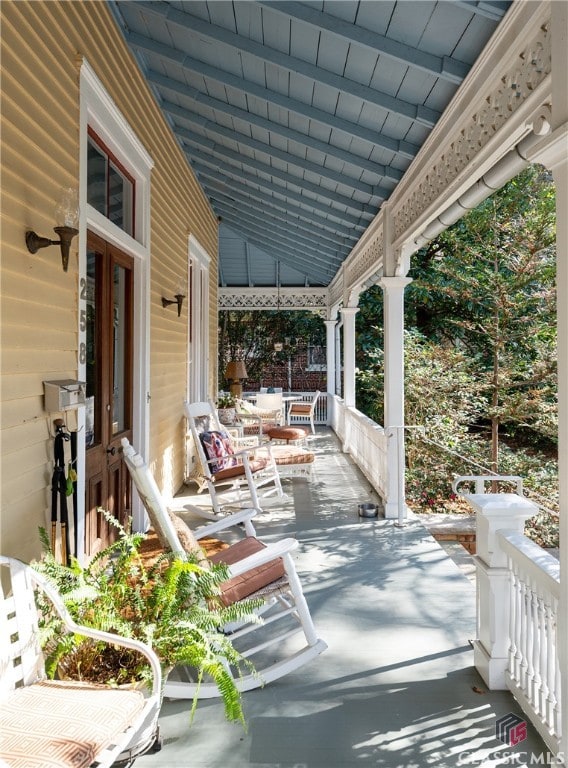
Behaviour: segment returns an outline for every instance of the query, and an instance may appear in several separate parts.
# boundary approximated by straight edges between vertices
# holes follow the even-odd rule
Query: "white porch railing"
[[[316,404],[314,415],[314,424],[324,425],[328,423],[328,409],[327,394],[322,392]],[[296,391],[290,392],[285,391],[282,395],[293,395],[296,397],[300,398],[300,402],[312,403],[311,402],[316,392],[301,392]],[[245,397],[256,394],[252,391],[243,393]]]
[[[376,491],[383,499],[387,498],[387,450],[388,438],[383,427],[379,425],[356,409],[346,407],[342,398],[328,396],[332,404],[330,410],[330,424],[343,443],[343,449],[351,455],[358,466]]]
[[[538,507],[524,496],[510,493],[476,493],[463,495],[476,512],[477,544],[477,635],[474,645],[474,664],[491,690],[508,689],[518,701],[527,717],[538,731],[552,753],[557,754],[561,751],[561,711],[562,705],[558,626],[557,621],[560,593],[560,562],[523,535],[525,521],[534,515]]]
[[[560,750],[561,722],[560,669],[557,638],[557,621],[560,590],[560,562],[522,534],[500,531],[498,535],[502,549],[506,552],[510,577],[509,590],[509,654],[505,678],[507,685],[533,723],[552,752],[556,753]]]

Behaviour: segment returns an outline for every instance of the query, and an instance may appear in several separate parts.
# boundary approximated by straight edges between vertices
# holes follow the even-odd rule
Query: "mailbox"
[[[55,412],[73,409],[85,404],[86,396],[86,386],[85,382],[69,379],[64,380],[52,381],[44,381],[45,410],[49,412]]]

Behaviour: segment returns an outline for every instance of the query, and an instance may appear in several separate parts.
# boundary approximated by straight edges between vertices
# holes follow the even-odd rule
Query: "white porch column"
[[[506,690],[505,673],[508,664],[510,603],[510,583],[506,554],[501,548],[497,533],[501,528],[523,534],[525,521],[538,512],[538,507],[527,499],[516,494],[473,494],[464,496],[476,513],[477,551],[475,558],[477,573],[477,635],[474,644],[474,664],[490,690]]]
[[[342,395],[341,376],[341,334],[342,322],[335,325],[335,393],[341,396]]]
[[[325,320],[326,332],[326,343],[327,393],[334,396],[336,392],[335,380],[336,360],[335,347],[336,341],[335,336],[336,320]]]
[[[331,423],[332,410],[331,405],[332,399],[336,392],[335,387],[335,332],[336,320],[325,320],[326,332],[326,368],[327,372],[326,381],[326,388],[328,396],[327,419],[328,427]]]
[[[384,421],[385,432],[389,437],[387,447],[387,465],[388,469],[387,488],[387,497],[385,501],[385,518],[401,518],[406,516],[406,507],[404,493],[404,412],[404,288],[412,282],[411,278],[395,276],[382,278],[379,283],[383,291],[384,305]]]
[[[355,407],[355,317],[358,311],[358,307],[345,307],[341,309],[341,313],[343,320],[343,354],[344,380],[343,395],[346,407]]]

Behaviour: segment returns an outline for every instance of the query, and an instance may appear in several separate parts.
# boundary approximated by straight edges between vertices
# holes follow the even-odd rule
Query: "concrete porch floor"
[[[301,543],[296,563],[319,634],[328,644],[328,650],[301,669],[263,688],[243,694],[248,731],[225,721],[220,700],[199,701],[193,724],[189,722],[189,702],[165,700],[160,714],[163,751],[136,759],[136,768],[246,768],[348,768],[368,765],[403,768],[548,764],[545,746],[531,726],[526,740],[512,748],[495,738],[495,720],[512,712],[523,718],[520,708],[507,692],[489,692],[474,668],[470,640],[475,637],[475,585],[415,518],[401,529],[388,520],[358,518],[357,503],[377,500],[368,482],[342,450],[333,432],[320,428],[309,444],[316,453],[316,475],[310,484],[304,478],[284,481],[288,499],[271,501],[257,520],[257,534],[267,541],[295,535]],[[207,496],[180,496],[175,502],[207,503]]]

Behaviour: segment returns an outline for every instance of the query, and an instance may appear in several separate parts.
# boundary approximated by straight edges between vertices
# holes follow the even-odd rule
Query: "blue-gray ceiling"
[[[226,287],[253,286],[328,286],[349,252],[397,184],[511,4],[495,0],[316,0],[312,2],[201,0],[160,1],[112,0],[111,4],[121,28],[217,215],[221,218],[219,284]]]

